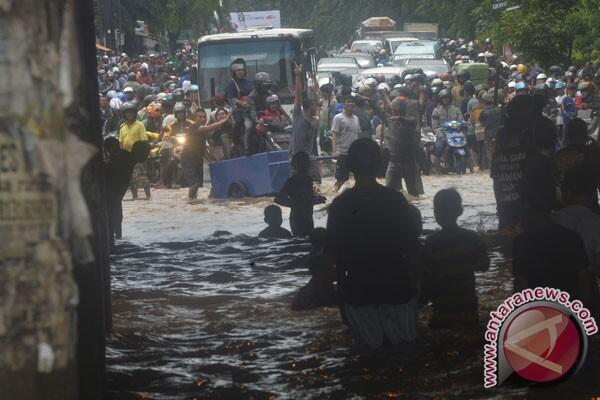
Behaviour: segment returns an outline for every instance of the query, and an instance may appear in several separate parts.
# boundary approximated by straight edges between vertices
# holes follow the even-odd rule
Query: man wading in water
[[[336,198],[330,207],[327,228],[330,233],[331,244],[337,270],[342,316],[352,335],[361,345],[376,348],[389,344],[395,346],[416,340],[417,296],[414,275],[415,259],[419,250],[418,237],[421,230],[421,218],[417,209],[409,205],[401,193],[381,185],[375,181],[381,162],[379,146],[371,139],[363,138],[355,141],[350,147],[348,157],[348,167],[355,177],[356,185]]]

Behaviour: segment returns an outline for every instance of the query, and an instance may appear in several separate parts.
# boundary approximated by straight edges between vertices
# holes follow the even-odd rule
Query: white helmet
[[[363,83],[364,84],[373,87],[377,86],[377,80],[375,78],[371,77],[367,78]]]
[[[516,71],[518,67],[517,65],[513,64],[511,65],[510,66],[510,70],[512,71]]]
[[[116,111],[120,109],[122,105],[122,101],[117,97],[115,97],[111,99],[109,103],[110,108]]]
[[[514,81],[510,81],[511,82],[508,82],[507,86],[509,87],[507,88],[514,89],[516,86],[516,82]]]
[[[401,84],[396,84],[394,87],[394,89],[397,89],[405,87],[405,85]]]
[[[383,82],[385,83],[381,83],[377,86],[377,90],[380,91],[390,90],[390,86],[387,83]]]
[[[454,66],[458,65],[462,64],[462,60],[459,60],[455,61],[454,65],[456,65]]]
[[[536,80],[546,80],[548,78],[546,74],[542,73],[541,73],[537,75]]]
[[[432,80],[431,84],[432,86],[436,86],[443,85],[443,83],[442,79],[438,78],[436,78]]]
[[[109,90],[106,94],[106,96],[110,99],[114,98],[117,94],[118,93],[114,90]]]

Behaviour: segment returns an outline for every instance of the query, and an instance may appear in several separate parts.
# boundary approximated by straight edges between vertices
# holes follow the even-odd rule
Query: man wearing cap
[[[127,97],[126,101],[134,101],[135,95],[135,93],[132,87],[128,86],[123,89],[123,92],[126,96]]]

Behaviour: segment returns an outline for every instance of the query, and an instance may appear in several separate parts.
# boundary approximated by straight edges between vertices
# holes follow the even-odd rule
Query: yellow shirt
[[[136,121],[131,124],[125,123],[121,126],[119,134],[119,140],[123,149],[131,152],[134,144],[139,141],[148,141],[149,137],[154,138],[158,135],[146,131],[145,127],[143,123],[139,121]]]

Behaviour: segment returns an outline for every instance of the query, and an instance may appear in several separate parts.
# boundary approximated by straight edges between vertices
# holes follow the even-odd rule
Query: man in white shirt
[[[354,114],[355,102],[353,96],[347,96],[344,101],[344,111],[333,118],[331,131],[332,135],[332,148],[333,152],[337,157],[335,176],[336,180],[335,187],[336,192],[349,178],[349,171],[347,163],[348,152],[351,145],[359,136],[361,132],[359,118]]]

